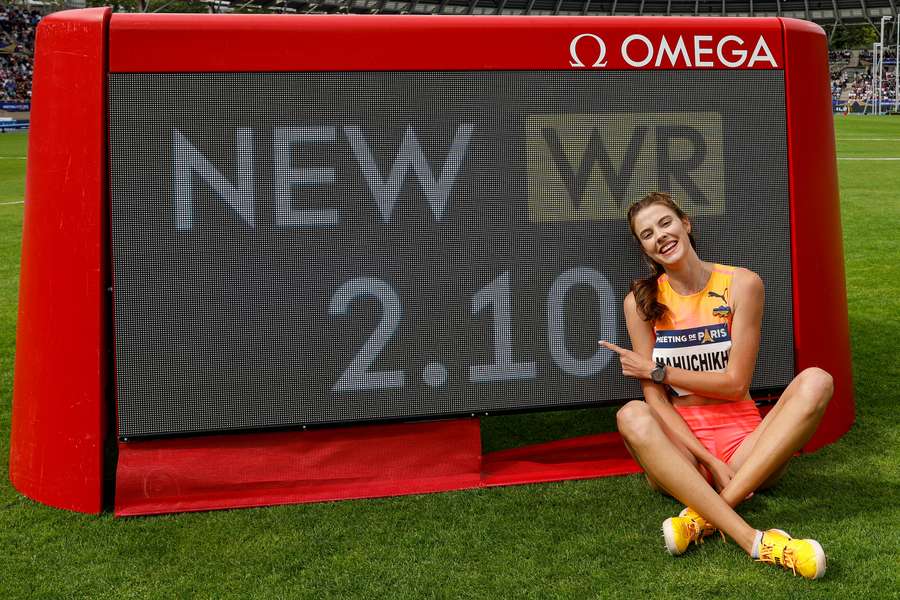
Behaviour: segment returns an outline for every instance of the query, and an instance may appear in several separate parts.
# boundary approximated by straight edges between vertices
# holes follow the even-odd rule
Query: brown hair
[[[664,272],[664,267],[645,254],[641,245],[642,253],[652,273],[648,278],[634,280],[631,285],[631,289],[642,317],[646,321],[654,322],[662,318],[668,310],[666,306],[658,301],[658,279]],[[628,208],[627,217],[631,231],[635,239],[640,243],[634,228],[634,219],[638,212],[655,204],[660,204],[669,208],[682,220],[689,220],[683,210],[674,202],[669,194],[664,192],[652,192],[634,203]],[[688,233],[691,245],[696,250],[696,245],[693,233]]]

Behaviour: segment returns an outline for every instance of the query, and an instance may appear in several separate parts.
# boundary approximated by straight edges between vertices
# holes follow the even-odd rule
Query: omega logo
[[[757,35],[755,40],[746,40],[739,35],[729,34],[718,38],[712,35],[693,34],[654,38],[637,33],[626,36],[613,59],[617,68],[622,61],[632,68],[752,68],[759,63],[774,68],[779,68],[774,56],[763,35]],[[578,53],[578,45],[585,37],[595,41],[598,49],[597,59],[589,67],[600,68],[607,66],[607,45],[599,35],[591,33],[582,33],[572,38],[569,47],[571,58],[570,67],[586,68]],[[586,44],[582,43],[582,53]]]
[[[585,65],[580,59],[577,52],[577,46],[579,41],[584,38],[589,38],[595,40],[599,48],[599,54],[596,60],[591,66],[594,68],[605,67],[607,63],[605,59],[607,53],[605,42],[597,35],[589,33],[583,33],[574,37],[570,43],[569,49],[571,57],[570,66],[575,67],[585,67]]]

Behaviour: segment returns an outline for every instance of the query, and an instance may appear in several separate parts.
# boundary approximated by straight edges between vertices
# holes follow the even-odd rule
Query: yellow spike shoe
[[[792,571],[795,575],[799,574],[808,579],[817,579],[822,577],[826,570],[826,556],[821,546],[817,541],[810,539],[793,539],[785,532],[773,529],[764,532],[758,548],[759,557],[757,561],[773,564]]]
[[[691,543],[701,543],[703,538],[703,528],[697,520],[687,516],[678,516],[666,519],[662,525],[662,529],[665,541],[666,547],[669,553],[675,556],[683,554],[687,549]]]
[[[701,540],[714,534],[719,530],[711,523],[707,521],[700,515],[690,507],[685,507],[678,516],[685,517],[693,519],[697,524],[700,529],[701,535]],[[724,540],[724,533],[719,532],[723,537]]]

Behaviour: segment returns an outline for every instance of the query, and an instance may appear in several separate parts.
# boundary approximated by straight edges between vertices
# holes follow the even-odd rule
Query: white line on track
[[[837,157],[837,160],[858,161],[900,161],[900,157]]]
[[[24,204],[24,200],[20,201],[4,202],[0,202],[0,205],[11,205]]]
[[[27,157],[21,156],[0,156],[0,159],[13,160],[26,160]]]

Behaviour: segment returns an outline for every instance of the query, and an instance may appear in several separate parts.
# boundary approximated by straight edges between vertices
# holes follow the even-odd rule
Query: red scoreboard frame
[[[109,8],[52,13],[38,26],[28,159],[11,438],[10,479],[20,492],[47,505],[95,514],[104,508],[104,474],[114,468],[104,449],[115,428],[111,301],[107,119],[107,77],[108,73],[415,70],[722,69],[783,69],[785,76],[791,229],[795,370],[817,365],[834,375],[835,395],[818,430],[804,450],[813,450],[838,439],[854,421],[854,404],[826,37],[818,25],[793,19],[698,18],[562,17],[162,15],[111,14]],[[373,485],[357,494],[327,492],[304,496],[304,500],[430,491],[594,475],[563,468],[533,478],[499,474],[486,484],[476,425],[458,425],[438,454],[459,446],[461,430],[472,453],[457,457],[464,468],[442,482],[400,486]],[[255,468],[251,449],[284,442],[283,433],[245,436],[200,436],[152,446],[152,461],[165,462],[179,451],[190,451],[196,460],[239,452],[247,469]],[[326,441],[354,443],[370,434],[390,446],[391,431],[433,437],[440,424],[417,423],[392,426],[366,426],[325,432]],[[298,496],[249,494],[240,499],[167,505],[142,512],[212,508],[296,501]],[[138,487],[152,485],[151,476],[138,473]],[[214,486],[204,492],[209,498],[228,494]],[[121,444],[118,478],[134,476],[124,470]],[[617,472],[635,471],[620,465]]]

